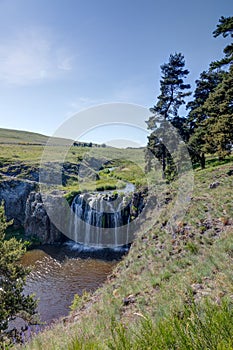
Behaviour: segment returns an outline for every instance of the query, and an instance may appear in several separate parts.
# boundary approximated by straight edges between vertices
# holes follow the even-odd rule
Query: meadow
[[[73,146],[71,140],[59,139],[54,139],[50,140],[50,144],[45,144],[49,139],[45,136],[32,133],[0,129],[0,176],[8,175],[23,179],[30,179],[30,172],[38,172],[48,165],[48,171],[54,168],[56,173],[56,165],[60,164],[57,171],[64,172],[66,178],[58,189],[66,191],[66,196],[69,200],[73,193],[81,191],[106,190],[115,190],[123,188],[128,181],[138,186],[144,182],[144,149],[118,149],[110,147],[81,147]],[[87,176],[81,179],[77,170],[77,165],[87,169]],[[92,162],[93,158],[99,160],[94,166],[94,172]],[[54,185],[51,189],[54,190]]]

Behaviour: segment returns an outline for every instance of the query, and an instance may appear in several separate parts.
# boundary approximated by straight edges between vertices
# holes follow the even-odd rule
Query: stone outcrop
[[[144,202],[144,198],[142,193],[140,192],[135,192],[133,195],[132,199],[131,208],[131,216],[135,217],[134,218],[138,216],[138,215],[142,210],[145,203]]]
[[[26,201],[31,191],[35,191],[37,186],[36,183],[29,181],[22,181],[14,179],[11,179],[0,182],[0,201],[4,201],[5,211],[7,219],[9,220],[13,219],[14,221],[13,225],[16,227],[23,226],[25,218]]]
[[[64,236],[62,234],[51,221],[48,215],[40,193],[32,191],[29,195],[26,204],[25,216],[24,227],[26,235],[36,236],[42,244],[49,244],[58,242],[62,242],[64,240]]]
[[[21,180],[9,178],[0,182],[0,202],[4,201],[4,204],[7,220],[13,220],[13,227],[16,228],[24,227],[26,235],[36,237],[42,244],[46,244],[60,242],[64,240],[64,237],[60,231],[51,222],[47,213],[43,202],[42,201],[41,195],[38,191],[38,183],[26,180]],[[50,208],[53,204],[53,199],[50,202]],[[56,201],[54,205],[58,205]]]
[[[0,165],[0,174],[2,174],[6,176],[13,177],[16,179],[21,179],[33,181],[38,182],[39,180],[39,168],[34,166],[24,164],[20,162],[16,162],[15,164],[4,165],[2,168]]]

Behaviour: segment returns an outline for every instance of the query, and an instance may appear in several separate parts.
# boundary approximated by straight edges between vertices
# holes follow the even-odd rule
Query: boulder
[[[221,183],[217,181],[215,182],[214,182],[209,185],[209,189],[213,189],[217,188],[220,184]]]

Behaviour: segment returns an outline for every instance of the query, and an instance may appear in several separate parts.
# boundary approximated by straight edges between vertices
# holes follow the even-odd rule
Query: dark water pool
[[[81,295],[85,289],[89,292],[97,289],[106,279],[118,261],[107,261],[98,259],[88,258],[84,259],[76,256],[78,252],[72,251],[69,247],[61,246],[48,246],[41,249],[35,249],[27,252],[21,262],[26,266],[31,266],[32,270],[28,277],[25,289],[25,293],[34,293],[39,300],[38,310],[42,321],[48,323],[57,318],[68,315],[70,308],[72,302],[75,294]]]

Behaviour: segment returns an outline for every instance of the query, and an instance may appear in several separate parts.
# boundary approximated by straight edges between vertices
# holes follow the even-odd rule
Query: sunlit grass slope
[[[233,349],[233,224],[232,218],[233,208],[233,161],[220,165],[216,162],[210,161],[207,170],[195,170],[195,185],[185,216],[173,228],[166,226],[170,211],[176,201],[177,183],[168,184],[160,182],[160,188],[157,200],[159,214],[152,228],[139,232],[128,255],[119,263],[103,287],[91,295],[75,301],[71,316],[36,337],[27,345],[26,349],[73,349],[113,349],[117,350],[179,349],[183,350],[190,349],[196,350],[207,349]],[[214,188],[209,188],[215,182]]]
[[[42,144],[42,145],[46,144],[48,138],[49,137],[41,134],[25,131],[6,129],[0,128],[0,143],[17,143],[17,144],[21,143],[30,144],[28,143],[37,144]]]

